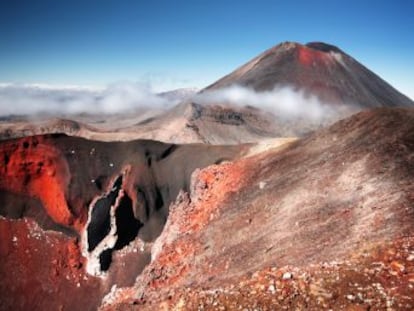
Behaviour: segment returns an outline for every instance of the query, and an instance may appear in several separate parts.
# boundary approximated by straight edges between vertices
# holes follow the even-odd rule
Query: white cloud
[[[328,104],[322,102],[317,97],[303,92],[287,86],[281,87],[277,87],[271,91],[257,92],[251,89],[235,85],[229,87],[217,90],[207,91],[196,96],[194,100],[199,103],[204,104],[221,104],[225,103],[242,106],[250,105],[273,113],[278,116],[288,118],[302,116],[314,119],[318,119],[329,116],[333,111]]]
[[[63,115],[83,113],[100,114],[126,113],[132,111],[154,109],[161,111],[169,108],[176,104],[182,99],[191,96],[193,91],[186,89],[159,95],[153,93],[148,83],[119,82],[111,84],[106,87],[94,87],[70,85],[62,86],[54,86],[42,84],[0,84],[0,115],[38,115],[42,114],[57,115]],[[324,103],[314,96],[288,86],[278,87],[271,91],[257,92],[251,89],[235,85],[223,89],[207,91],[192,97],[193,101],[202,104],[231,104],[241,106],[253,106],[272,113],[279,117],[285,118],[304,117],[316,120],[331,116],[334,112],[329,104]]]
[[[111,84],[104,88],[75,86],[71,85],[58,87],[42,84],[0,84],[0,115],[33,115],[46,113],[56,115],[83,113],[101,113],[105,114],[126,112],[142,108],[149,109],[154,109],[167,108],[176,103],[153,93],[148,85],[140,83],[124,82],[119,82]]]

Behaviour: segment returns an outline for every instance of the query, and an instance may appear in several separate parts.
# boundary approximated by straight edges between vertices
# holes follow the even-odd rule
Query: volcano
[[[312,42],[304,45],[291,42],[284,42],[264,52],[228,75],[207,87],[204,91],[220,89],[235,85],[239,85],[253,89],[258,92],[270,90],[278,86],[291,86],[296,89],[300,89],[318,97],[322,100],[334,104],[352,104],[362,108],[376,107],[413,106],[413,101],[399,92],[378,76],[340,49],[332,45],[320,42]]]
[[[268,96],[269,92],[280,90],[288,90],[288,94],[300,94],[300,96],[294,96],[294,100],[300,100],[302,106],[298,108],[297,115],[292,117],[277,111],[270,102],[263,113],[260,103],[251,104],[260,108],[256,109],[244,101],[244,106],[220,100],[204,105],[195,98],[191,103],[187,103],[187,110],[192,117],[187,122],[188,126],[196,130],[196,134],[205,142],[214,143],[229,143],[252,142],[257,141],[264,137],[281,137],[304,136],[319,128],[330,125],[337,121],[362,110],[377,107],[414,107],[414,102],[394,88],[367,68],[335,46],[319,42],[309,43],[305,45],[291,42],[286,42],[269,49],[226,76],[202,90],[200,94],[217,93],[228,90],[236,86],[252,92],[260,99],[261,94]],[[330,111],[315,119],[310,118],[308,111],[312,108],[307,104],[313,96],[319,101],[318,108]],[[279,98],[274,95],[275,107]],[[301,100],[301,95],[309,100]]]

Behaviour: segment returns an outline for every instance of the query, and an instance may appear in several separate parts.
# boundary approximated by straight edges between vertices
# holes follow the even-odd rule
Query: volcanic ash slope
[[[265,310],[280,308],[352,310],[386,309],[411,310],[414,305],[414,157],[414,110],[401,108],[382,108],[360,113],[278,151],[270,151],[230,163],[212,166],[194,173],[190,194],[181,193],[171,210],[165,229],[152,250],[152,260],[135,282],[135,286],[113,292],[102,308],[106,310],[152,310],[162,308],[174,310],[194,310],[201,306],[204,310],[237,309],[256,307]]]

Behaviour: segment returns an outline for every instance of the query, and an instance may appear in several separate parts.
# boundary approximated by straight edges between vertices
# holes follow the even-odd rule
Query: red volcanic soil
[[[2,279],[0,283],[0,293],[1,299],[0,310],[95,310],[100,300],[101,284],[98,279],[85,274],[83,269],[84,261],[80,253],[77,243],[77,239],[68,237],[61,233],[44,231],[32,220],[27,219],[21,220],[8,220],[0,217],[0,234],[2,241],[0,245],[0,255],[1,259],[0,272]]]
[[[130,287],[113,292],[105,301],[102,310],[227,310],[250,309],[271,310],[275,309],[338,310],[411,310],[414,306],[414,163],[414,109],[378,109],[360,113],[278,151],[270,151],[230,163],[208,167],[194,174],[189,194],[181,193],[170,210],[170,215],[163,232],[152,248],[152,260],[137,279],[134,287]]]

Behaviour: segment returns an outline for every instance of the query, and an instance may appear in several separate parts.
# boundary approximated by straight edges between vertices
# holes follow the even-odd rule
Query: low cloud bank
[[[42,85],[29,85],[7,84],[0,85],[0,115],[26,115],[47,114],[58,115],[83,113],[102,114],[122,113],[131,111],[142,108],[147,109],[164,109],[172,106],[175,102],[164,97],[154,94],[147,85],[139,83],[124,82],[112,84],[102,89],[95,89],[80,87],[53,87]]]
[[[125,113],[145,109],[152,109],[160,111],[170,108],[182,100],[191,98],[194,102],[207,105],[212,104],[230,104],[238,106],[252,106],[272,113],[279,117],[285,118],[304,117],[314,119],[319,119],[330,116],[333,112],[331,108],[316,97],[290,87],[278,87],[271,91],[257,92],[251,89],[235,85],[227,88],[195,94],[195,90],[187,89],[182,89],[160,94],[153,93],[147,84],[126,82],[112,84],[103,89],[96,89],[81,87],[52,87],[45,85],[28,85],[6,84],[0,85],[0,115],[4,116],[11,115],[38,115],[42,114],[57,115],[80,114],[78,113],[104,114]]]
[[[272,113],[279,117],[285,118],[306,117],[317,120],[331,115],[333,112],[329,105],[321,101],[315,96],[307,94],[300,90],[295,90],[294,88],[286,86],[282,87],[277,87],[271,91],[257,92],[248,88],[235,85],[226,88],[204,92],[195,96],[194,101],[201,104],[221,104],[225,103],[240,106],[252,106]]]

